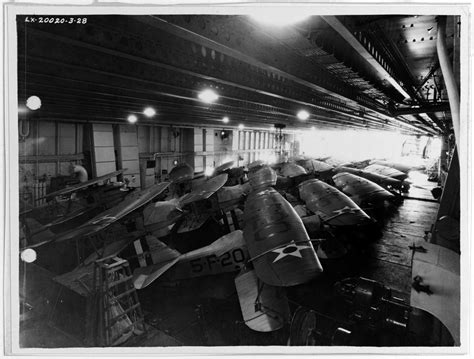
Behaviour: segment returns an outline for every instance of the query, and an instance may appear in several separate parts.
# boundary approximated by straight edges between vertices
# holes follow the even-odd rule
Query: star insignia
[[[346,206],[338,210],[335,210],[332,212],[338,215],[341,215],[345,213],[356,213],[358,210],[358,208],[352,208],[348,206]]]
[[[278,254],[278,256],[274,259],[273,263],[274,263],[288,256],[294,256],[292,257],[302,258],[301,251],[305,249],[310,249],[313,247],[306,245],[297,245],[293,243],[291,243],[287,245],[287,246],[273,250],[271,251]]]

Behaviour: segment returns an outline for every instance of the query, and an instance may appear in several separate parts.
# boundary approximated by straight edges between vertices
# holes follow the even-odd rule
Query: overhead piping
[[[437,50],[440,66],[446,86],[451,112],[451,114],[458,153],[460,154],[459,142],[460,138],[460,102],[458,88],[454,76],[452,67],[450,62],[446,44],[446,26],[447,16],[438,16],[437,21],[438,21],[437,44]]]

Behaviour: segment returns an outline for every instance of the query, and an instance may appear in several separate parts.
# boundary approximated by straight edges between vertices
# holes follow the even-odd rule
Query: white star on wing
[[[338,215],[346,213],[355,213],[359,210],[356,208],[352,208],[348,206],[345,206],[345,207],[338,210],[335,210],[332,212]]]
[[[301,250],[306,249],[310,249],[311,247],[312,246],[304,245],[297,245],[293,243],[291,243],[287,245],[287,246],[273,250],[271,251],[278,254],[278,256],[274,259],[273,263],[274,263],[278,261],[287,256],[292,256],[300,258],[302,258],[301,251]]]

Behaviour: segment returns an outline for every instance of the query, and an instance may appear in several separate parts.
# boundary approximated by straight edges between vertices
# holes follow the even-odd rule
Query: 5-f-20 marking
[[[248,254],[243,249],[239,248],[235,248],[226,252],[222,255],[218,257],[217,255],[213,254],[208,255],[203,257],[194,259],[189,262],[191,268],[191,272],[196,275],[204,275],[217,273],[224,272],[229,272],[237,270],[243,267],[244,263],[248,258]]]

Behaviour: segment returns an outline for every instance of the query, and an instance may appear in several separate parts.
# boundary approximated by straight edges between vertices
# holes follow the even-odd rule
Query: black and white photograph
[[[9,4],[5,8],[6,94],[5,151],[7,155],[5,272],[10,290],[5,292],[6,348],[12,354],[77,353],[70,350],[111,350],[115,353],[201,353],[315,354],[320,353],[464,353],[468,344],[469,272],[469,231],[472,214],[468,198],[471,163],[468,110],[470,33],[469,7],[465,5],[440,6],[353,6],[353,10],[310,3],[248,4],[237,6],[50,6]]]

